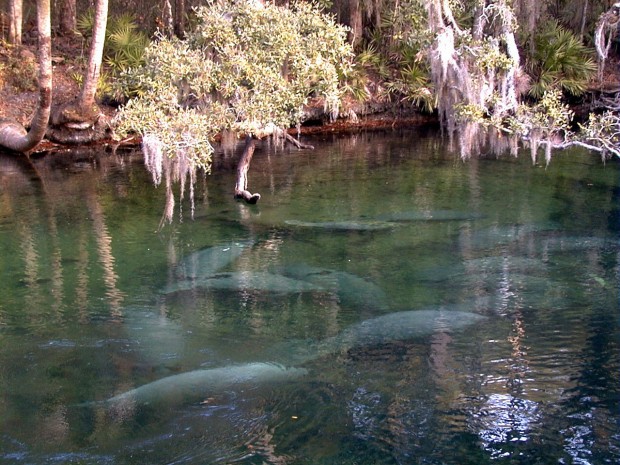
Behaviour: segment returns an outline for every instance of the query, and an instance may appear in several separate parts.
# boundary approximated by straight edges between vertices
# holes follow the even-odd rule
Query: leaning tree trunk
[[[39,91],[39,100],[37,108],[30,125],[30,129],[26,130],[22,125],[14,121],[6,120],[0,121],[0,145],[16,152],[27,152],[39,144],[45,135],[49,119],[52,99],[52,80],[51,47],[50,4],[50,0],[37,0],[37,13],[39,73],[38,81]]]
[[[97,0],[94,23],[94,28],[89,55],[88,69],[84,80],[84,84],[79,99],[79,103],[81,107],[90,109],[91,107],[96,106],[95,99],[101,68],[107,23],[108,7],[108,0]]]

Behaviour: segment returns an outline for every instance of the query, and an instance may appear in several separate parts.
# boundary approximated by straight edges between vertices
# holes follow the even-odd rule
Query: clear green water
[[[232,200],[236,154],[222,155],[212,175],[197,182],[194,220],[187,200],[177,203],[174,222],[158,230],[165,202],[165,186],[154,187],[137,151],[72,153],[23,162],[0,156],[0,464],[544,464],[611,464],[620,462],[620,165],[581,151],[558,152],[548,167],[532,164],[529,155],[459,161],[434,132],[406,131],[314,139],[315,151],[257,150],[250,172],[250,189],[263,195],[259,205],[249,206]],[[168,380],[139,391],[144,397],[104,402],[116,395],[161,379]],[[192,386],[184,373],[202,369],[200,382]]]

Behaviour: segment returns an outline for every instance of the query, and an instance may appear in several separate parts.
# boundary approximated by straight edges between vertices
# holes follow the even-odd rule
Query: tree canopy
[[[295,3],[290,8],[248,1],[213,1],[195,10],[197,24],[185,39],[160,37],[146,49],[144,67],[126,70],[121,77],[121,84],[132,97],[119,113],[117,131],[121,134],[134,131],[144,136],[155,137],[161,141],[164,153],[175,155],[181,152],[199,166],[208,167],[213,149],[210,142],[218,132],[225,130],[260,136],[276,127],[287,127],[300,123],[303,117],[303,108],[310,98],[320,98],[334,119],[338,114],[342,92],[339,82],[352,68],[352,50],[346,39],[347,29],[309,3]]]

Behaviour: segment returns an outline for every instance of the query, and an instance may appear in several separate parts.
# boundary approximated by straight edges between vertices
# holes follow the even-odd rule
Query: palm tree
[[[101,70],[108,12],[108,0],[97,0],[95,9],[94,28],[90,47],[88,65],[85,73],[82,90],[79,96],[73,101],[54,109],[51,122],[54,127],[67,127],[73,130],[82,130],[91,128],[97,123],[101,116],[100,110],[95,100],[95,96]],[[71,137],[71,141],[84,142],[89,138]]]
[[[22,42],[21,40],[22,32],[23,10],[23,0],[9,0],[9,14],[10,18],[9,29],[9,43],[19,46]]]

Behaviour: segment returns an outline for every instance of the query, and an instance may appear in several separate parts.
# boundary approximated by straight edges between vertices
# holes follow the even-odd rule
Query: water
[[[214,463],[269,464],[608,464],[620,462],[620,309],[620,166],[579,150],[558,153],[547,167],[533,164],[527,152],[518,158],[485,156],[465,162],[450,153],[435,132],[406,131],[316,138],[314,152],[268,148],[257,151],[249,175],[249,189],[263,196],[254,207],[232,200],[237,152],[222,154],[212,176],[197,180],[193,218],[189,200],[177,201],[173,223],[159,228],[166,201],[166,186],[153,187],[138,150],[82,151],[27,160],[0,157],[0,464],[209,464]]]

